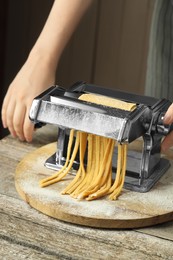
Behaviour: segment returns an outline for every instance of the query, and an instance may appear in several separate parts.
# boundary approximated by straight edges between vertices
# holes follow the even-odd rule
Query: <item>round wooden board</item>
[[[57,219],[72,223],[88,226],[103,228],[133,228],[149,226],[173,220],[173,168],[171,167],[168,171],[155,186],[152,190],[146,193],[139,193],[126,190],[123,190],[122,195],[115,201],[111,201],[106,198],[93,201],[77,200],[72,198],[68,195],[61,195],[61,192],[73,177],[72,175],[69,175],[62,181],[45,188],[40,188],[38,182],[42,179],[54,173],[52,170],[47,169],[44,165],[45,160],[56,151],[56,143],[51,143],[40,148],[31,153],[26,155],[24,159],[19,163],[16,169],[15,180],[16,189],[22,198],[34,208],[43,213]]]

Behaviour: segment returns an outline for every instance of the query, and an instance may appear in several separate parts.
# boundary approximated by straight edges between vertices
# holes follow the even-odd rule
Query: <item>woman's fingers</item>
[[[3,105],[2,108],[1,113],[2,123],[2,124],[4,128],[7,128],[6,117],[6,109]]]
[[[17,135],[14,128],[13,121],[13,114],[15,110],[16,102],[15,100],[11,99],[10,98],[9,103],[6,107],[5,112],[5,117],[6,125],[8,128],[10,132],[13,137],[17,137]]]
[[[34,129],[34,124],[30,121],[29,116],[30,105],[29,107],[28,105],[28,109],[26,111],[25,118],[23,126],[23,130],[25,139],[27,142],[31,142],[32,140]]]
[[[10,102],[9,103],[10,97],[9,95],[6,95],[3,102],[2,107],[1,113],[2,123],[4,128],[7,128],[7,118],[6,113],[8,105]]]
[[[17,137],[22,141],[27,140],[25,141],[31,142],[33,133],[34,127],[30,120],[29,119],[29,115],[30,105],[27,104],[27,100],[21,100],[16,97],[19,97],[19,93],[15,95],[11,95],[10,91],[9,91],[6,96],[4,100],[1,113],[2,117],[2,121],[4,128],[8,128],[10,132],[13,137]]]
[[[29,113],[32,102],[35,97],[49,87],[54,84],[55,80],[55,70],[53,70],[49,63],[41,61],[43,60],[35,58],[35,56],[30,57],[23,66],[9,87],[4,100],[1,113],[2,117],[2,122],[4,127],[8,128],[13,137],[17,137],[23,141],[25,140],[31,143],[34,130],[34,124],[30,121],[29,117]]]
[[[165,124],[169,124],[173,123],[173,104],[171,104],[166,113],[164,117],[164,122]]]
[[[25,139],[23,128],[24,123],[25,119],[26,109],[25,105],[20,102],[18,102],[15,107],[15,110],[12,112],[14,113],[13,120],[13,127],[15,131],[16,134],[21,141],[24,141]]]

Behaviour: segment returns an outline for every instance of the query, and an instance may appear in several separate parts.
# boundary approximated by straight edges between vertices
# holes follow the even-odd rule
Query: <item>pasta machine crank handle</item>
[[[147,131],[143,136],[144,144],[143,148],[141,164],[140,175],[140,182],[144,181],[142,180],[148,177],[149,173],[149,166],[150,162],[151,152],[153,145],[153,139],[151,135],[152,127],[154,119],[154,118],[153,114],[151,120],[149,127]]]
[[[141,181],[149,176],[154,167],[157,165],[160,159],[160,154],[162,138],[170,133],[173,129],[173,125],[164,125],[163,120],[165,113],[166,112],[162,112],[156,111],[153,114],[148,131],[143,135],[144,144],[142,158],[140,176]]]
[[[143,136],[144,143],[144,147],[143,148],[141,165],[140,176],[140,181],[149,177],[150,176],[153,169],[156,166],[160,159],[160,148],[162,136],[160,135],[154,135],[147,133]]]

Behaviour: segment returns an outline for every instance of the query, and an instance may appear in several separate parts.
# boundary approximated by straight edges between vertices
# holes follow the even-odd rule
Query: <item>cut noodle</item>
[[[112,139],[78,131],[76,131],[76,138],[74,147],[72,152],[72,147],[74,136],[75,131],[72,129],[70,132],[69,141],[67,151],[67,156],[65,164],[60,171],[53,175],[40,181],[40,186],[43,187],[53,184],[61,180],[68,174],[72,167],[78,151],[79,149],[79,155],[80,165],[78,170],[73,180],[69,184],[62,192],[62,194],[68,194],[74,198],[92,200],[105,196],[109,194],[109,199],[116,200],[120,194],[122,190],[124,183],[126,170],[127,152],[127,144],[118,144],[118,148],[117,169],[116,176],[114,182],[112,182],[112,159],[116,141]],[[133,103],[129,103],[99,95],[87,94],[82,94],[79,99],[89,102],[126,110],[131,111],[137,106]],[[87,165],[84,165],[84,159],[87,152]]]

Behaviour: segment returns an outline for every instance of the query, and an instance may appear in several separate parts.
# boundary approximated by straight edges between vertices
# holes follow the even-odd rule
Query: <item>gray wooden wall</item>
[[[146,69],[146,65],[148,50],[148,42],[150,29],[151,17],[154,4],[154,0],[95,0],[93,5],[85,17],[74,35],[65,51],[60,64],[57,75],[58,81],[62,84],[68,85],[76,80],[81,79],[94,83],[113,88],[117,88],[129,91],[140,93],[144,92]]]

